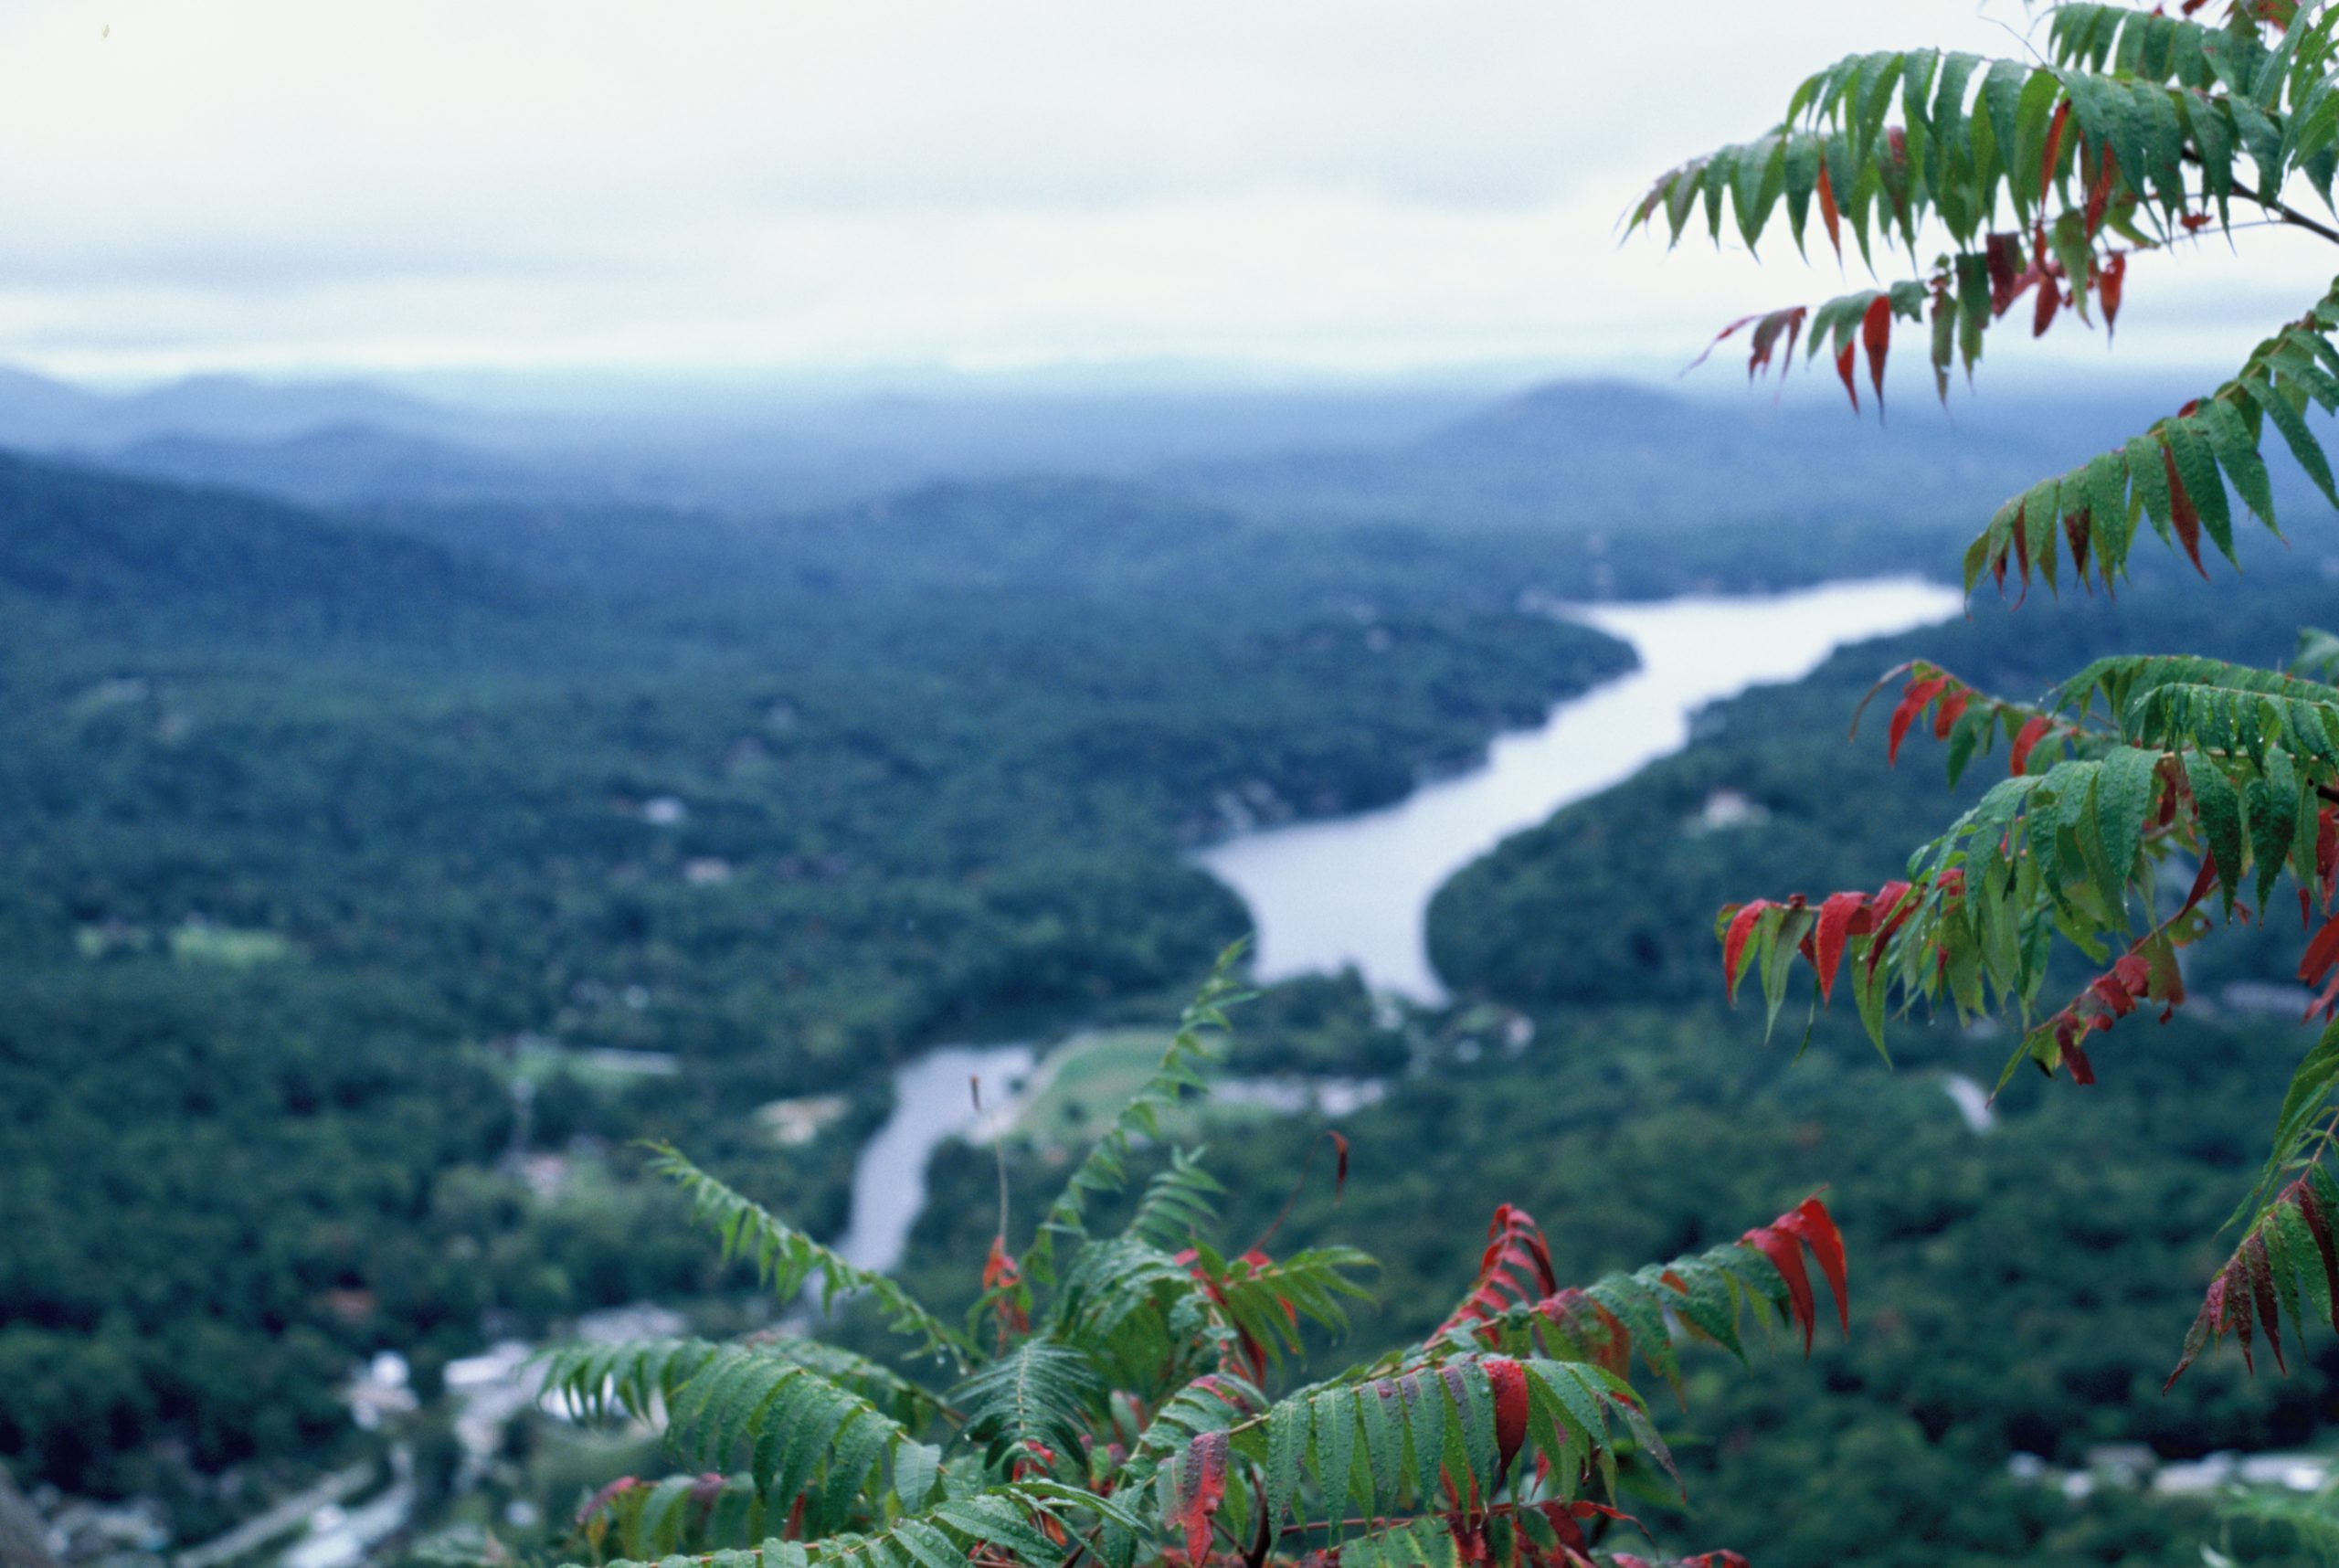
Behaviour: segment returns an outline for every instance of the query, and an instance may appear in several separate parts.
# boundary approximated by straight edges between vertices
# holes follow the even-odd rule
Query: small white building
[[[1729,789],[1719,789],[1710,792],[1692,824],[1692,831],[1701,834],[1756,825],[1767,821],[1770,815],[1768,809],[1739,790]]]

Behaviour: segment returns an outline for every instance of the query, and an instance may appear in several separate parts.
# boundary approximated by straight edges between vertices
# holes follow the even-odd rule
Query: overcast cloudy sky
[[[1739,256],[1614,241],[1614,218],[1657,168],[1773,122],[1799,73],[1847,49],[1933,41],[2005,52],[2025,15],[2011,0],[1676,0],[1666,5],[1528,0],[435,0],[323,6],[312,0],[7,0],[0,18],[0,358],[78,376],[137,376],[199,369],[1019,366],[1186,360],[1268,369],[1391,371],[1498,361],[1670,370],[1719,318],[1835,290],[1834,267],[1805,273],[1783,245],[1766,273]],[[2307,241],[2254,235],[2277,279],[2244,290],[2222,252],[2171,260],[2130,284],[2140,355],[2225,363],[2329,273]],[[2059,332],[2046,355],[2101,354]]]

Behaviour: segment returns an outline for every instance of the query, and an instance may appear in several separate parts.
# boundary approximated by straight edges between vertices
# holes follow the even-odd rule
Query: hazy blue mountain
[[[557,507],[565,516],[588,513],[592,551],[627,554],[623,519],[653,520],[663,543],[706,546],[666,514],[719,513],[748,524],[870,503],[994,513],[1029,503],[1047,519],[1032,568],[1065,542],[1074,499],[1032,490],[1032,474],[1115,480],[1178,494],[1205,515],[1232,513],[1284,528],[1364,524],[1532,535],[1613,562],[1566,590],[1636,593],[1689,582],[1773,582],[1783,556],[1726,533],[1751,524],[1818,532],[1826,570],[1941,556],[2006,495],[2140,427],[2183,395],[2183,387],[2129,387],[2106,398],[2016,394],[1982,408],[1956,393],[1948,410],[1900,388],[1887,423],[1850,416],[1830,382],[1805,376],[1783,398],[1702,385],[1695,397],[1620,381],[1561,381],[1491,401],[1448,390],[867,395],[831,399],[680,384],[668,403],[645,395],[623,406],[581,403],[561,414],[480,413],[363,384],[274,385],[215,376],[114,397],[16,373],[0,373],[0,444],[74,455],[105,467],[183,483],[222,485],[310,505],[399,514],[401,525],[437,535],[454,524],[419,517],[427,508]],[[906,543],[901,525],[866,529],[872,547]],[[721,548],[764,548],[752,527]],[[1683,556],[1652,577],[1651,550]],[[990,546],[1010,547],[991,517]]]
[[[370,426],[335,426],[270,441],[236,441],[178,434],[152,437],[102,454],[100,460],[110,470],[181,483],[231,488],[318,506],[335,507],[389,501],[454,503],[479,500],[590,496],[602,488],[591,478],[422,436],[405,435]]]
[[[49,449],[71,444],[101,417],[108,400],[101,396],[20,369],[0,367],[0,442],[30,449]]]
[[[1994,408],[1987,422],[1925,402],[1895,406],[1889,423],[1857,422],[1840,402],[1681,397],[1624,382],[1555,382],[1488,407],[1423,440],[1382,448],[1295,452],[1261,460],[1182,464],[1166,477],[1200,496],[1320,521],[1412,515],[1450,526],[1539,524],[1579,531],[1752,521],[1786,522],[1840,516],[1848,509],[1892,522],[1990,506],[2041,472],[2084,457],[2097,436],[2058,408]],[[2101,422],[2103,441],[2150,417],[2122,408]]]
[[[1169,461],[1257,455],[1296,446],[1370,445],[1418,438],[1470,408],[1471,396],[1450,390],[1000,391],[813,395],[801,389],[685,380],[636,388],[625,398],[555,398],[539,387],[540,408],[508,399],[470,406],[362,382],[277,382],[210,375],[132,393],[98,393],[21,371],[0,370],[0,447],[87,457],[153,477],[238,486],[313,504],[508,500],[590,501],[755,511],[820,507],[944,480],[1044,471],[1138,475]]]
[[[107,450],[170,435],[234,441],[272,441],[337,426],[363,426],[389,432],[451,438],[479,433],[482,422],[463,412],[360,382],[270,382],[232,376],[203,376],[133,392],[98,393],[18,369],[0,369],[0,446],[38,450]]]

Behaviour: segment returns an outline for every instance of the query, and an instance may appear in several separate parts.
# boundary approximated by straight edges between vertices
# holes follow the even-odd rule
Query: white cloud
[[[997,364],[1183,356],[1358,367],[1532,356],[1591,364],[1678,355],[1706,321],[1832,283],[1690,248],[1614,247],[1614,217],[1655,169],[1773,120],[1799,73],[1847,48],[1920,40],[2014,47],[1968,0],[1595,7],[1542,0],[717,0],[659,8],[612,0],[421,0],[360,7],[278,0],[16,0],[0,18],[0,200],[11,238],[0,259],[0,345],[60,370],[136,373],[204,366]]]

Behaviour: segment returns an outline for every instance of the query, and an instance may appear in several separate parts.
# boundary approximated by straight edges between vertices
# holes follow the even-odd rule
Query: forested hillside
[[[644,1241],[626,1154],[604,1162],[574,1138],[677,1137],[826,1228],[841,1213],[842,1160],[882,1102],[884,1065],[907,1048],[1189,983],[1244,927],[1240,906],[1179,856],[1227,813],[1333,811],[1386,800],[1627,661],[1618,643],[1515,608],[1517,567],[1414,537],[1361,536],[1284,576],[1282,546],[1221,515],[1078,485],[937,496],[754,528],[685,514],[619,521],[404,516],[396,529],[10,460],[0,467],[0,797],[15,873],[0,894],[0,1119],[11,1176],[1,1192],[0,1453],[74,1490],[153,1490],[195,1536],[238,1512],[204,1478],[238,1462],[321,1458],[344,1424],[335,1388],[354,1358],[382,1344],[420,1350],[423,1368],[478,1347],[484,1311],[518,1324],[704,1283],[699,1258]],[[746,1113],[775,1096],[849,1094],[854,1108],[804,1150],[777,1147]],[[540,1198],[498,1161],[516,1148],[512,1083],[538,1082],[526,1148],[576,1155],[558,1195]],[[675,1057],[672,1073],[614,1078],[583,1054],[617,1046]]]

